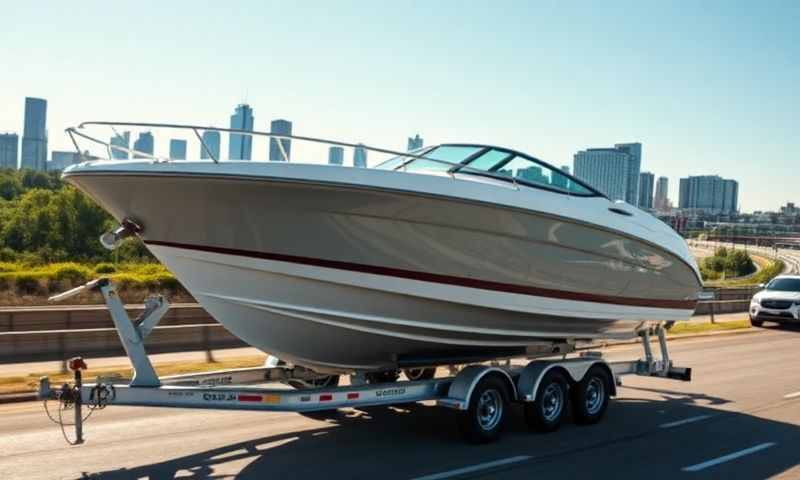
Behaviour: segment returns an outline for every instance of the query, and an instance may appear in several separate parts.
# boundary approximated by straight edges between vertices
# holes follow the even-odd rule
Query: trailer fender
[[[559,361],[535,361],[531,362],[521,371],[517,384],[517,397],[520,401],[527,402],[531,402],[535,400],[538,389],[542,379],[550,370],[557,369],[562,371],[573,384],[581,381],[588,371],[593,366],[598,365],[605,369],[613,380],[615,378],[613,373],[607,363],[600,359],[579,358]],[[616,395],[616,384],[612,381],[610,396]]]
[[[516,390],[513,379],[509,373],[501,368],[484,365],[470,365],[459,372],[450,385],[448,391],[447,397],[439,400],[437,403],[441,406],[462,410],[466,410],[469,405],[472,393],[476,385],[484,378],[489,375],[494,375],[504,380],[507,385],[507,391],[510,396],[509,401],[514,401],[517,399],[516,394]]]

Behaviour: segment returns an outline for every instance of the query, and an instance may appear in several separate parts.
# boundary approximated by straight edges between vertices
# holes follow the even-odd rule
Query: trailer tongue
[[[160,296],[147,299],[144,313],[135,320],[130,319],[112,283],[107,279],[100,278],[50,299],[63,300],[88,289],[97,289],[102,293],[121,341],[134,369],[133,378],[127,382],[98,380],[85,385],[81,376],[87,365],[79,356],[67,362],[74,375],[74,382],[54,389],[46,376],[40,379],[38,395],[43,401],[54,400],[59,402],[58,417],[48,414],[64,430],[63,414],[71,409],[74,420],[74,441],[65,436],[70,443],[83,443],[84,408],[90,412],[111,405],[301,412],[386,405],[433,400],[440,406],[458,410],[460,428],[468,442],[481,443],[496,440],[502,432],[510,403],[522,403],[528,426],[537,431],[553,431],[559,427],[568,407],[572,408],[574,421],[586,424],[600,422],[623,374],[631,374],[691,381],[691,368],[674,367],[668,354],[665,331],[662,325],[640,333],[644,359],[621,362],[606,362],[598,352],[583,350],[570,359],[566,355],[577,352],[574,344],[554,342],[547,355],[560,354],[560,359],[539,358],[522,365],[492,363],[452,366],[449,377],[395,382],[397,375],[371,376],[353,375],[348,386],[334,386],[339,382],[302,367],[284,364],[271,356],[262,367],[163,377],[158,376],[144,348],[144,341],[170,307],[168,301]],[[656,359],[651,348],[651,335],[657,336],[661,356]],[[260,385],[277,383],[284,385],[266,388]]]

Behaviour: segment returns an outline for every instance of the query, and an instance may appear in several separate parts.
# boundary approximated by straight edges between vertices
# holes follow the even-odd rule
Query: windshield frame
[[[585,197],[600,197],[608,199],[606,195],[577,178],[546,162],[530,155],[509,148],[478,144],[456,143],[452,144],[442,144],[437,146],[470,147],[481,147],[481,149],[451,169],[449,173],[457,173],[461,172],[476,175],[482,175],[489,178],[503,180],[566,195]],[[500,175],[495,172],[518,156],[560,175],[588,190],[589,193],[574,192],[530,181],[520,178]],[[486,171],[470,168],[468,163],[490,150],[495,150],[507,153],[507,157],[495,165],[492,170]]]
[[[611,200],[608,196],[581,180],[546,162],[530,155],[509,148],[483,144],[461,143],[444,143],[421,148],[409,154],[402,163],[394,167],[389,171],[405,171],[407,165],[416,160],[424,160],[453,165],[446,173],[452,175],[459,173],[481,176],[488,178],[539,189],[570,196],[587,197],[599,197]],[[530,181],[517,177],[498,174],[494,172],[518,156],[565,177],[570,181],[586,189],[587,193],[575,192]],[[427,154],[441,147],[475,147],[476,151],[457,163],[426,157]],[[499,162],[490,170],[471,169],[468,164],[490,150],[497,150],[508,154],[503,160]],[[389,162],[398,157],[394,157],[372,168],[380,169],[381,165]]]

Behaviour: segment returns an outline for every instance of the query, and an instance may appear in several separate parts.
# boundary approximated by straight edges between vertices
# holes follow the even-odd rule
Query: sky
[[[635,141],[643,143],[642,169],[670,179],[670,198],[677,204],[680,176],[714,174],[738,180],[741,211],[775,210],[788,201],[800,203],[797,118],[800,108],[800,2],[794,1],[524,1],[200,1],[56,1],[26,2],[0,0],[3,21],[0,36],[0,131],[22,132],[25,95],[47,98],[50,150],[71,148],[63,129],[86,120],[138,121],[188,123],[226,127],[235,106],[244,100],[254,108],[256,129],[267,130],[271,119],[284,118],[294,121],[294,133],[404,150],[407,137],[419,132],[427,144],[446,142],[488,143],[522,150],[556,165],[572,165],[573,154],[582,149]],[[157,151],[167,147],[157,136]]]

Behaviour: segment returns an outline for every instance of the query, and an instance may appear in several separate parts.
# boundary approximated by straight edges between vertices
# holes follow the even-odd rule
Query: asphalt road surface
[[[266,478],[346,478],[395,479],[500,478],[504,479],[557,478],[800,478],[800,367],[800,330],[767,329],[757,332],[671,342],[671,353],[677,365],[694,367],[693,383],[628,376],[600,425],[578,427],[568,422],[557,433],[537,434],[527,432],[520,408],[514,408],[504,437],[494,444],[478,446],[463,444],[455,425],[455,412],[420,403],[406,408],[373,408],[312,417],[289,413],[222,412],[123,407],[112,407],[95,413],[86,425],[86,445],[67,447],[58,429],[45,416],[39,404],[0,405],[0,478]],[[609,360],[638,358],[640,349],[626,346],[608,350]]]

